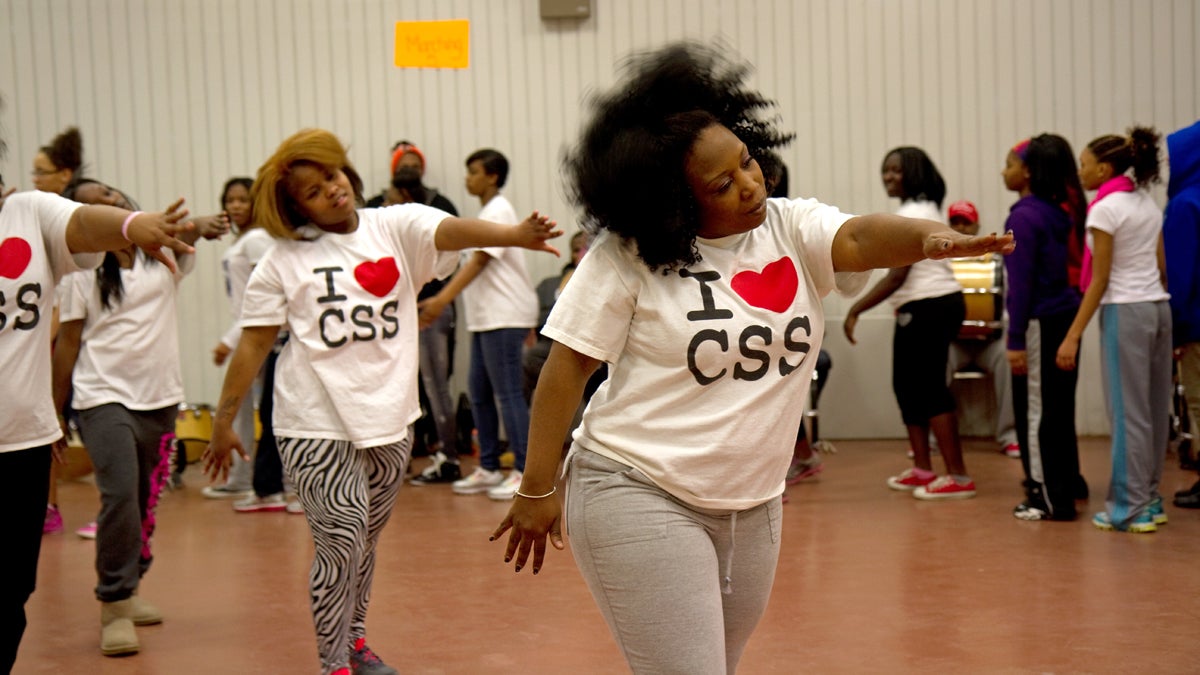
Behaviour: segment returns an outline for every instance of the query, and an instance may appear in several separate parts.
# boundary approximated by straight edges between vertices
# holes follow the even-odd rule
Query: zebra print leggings
[[[315,554],[310,573],[311,603],[323,673],[329,673],[348,665],[353,642],[365,634],[365,623],[374,571],[376,543],[393,509],[411,453],[412,431],[401,442],[370,448],[359,448],[347,441],[276,437],[285,470],[303,507],[315,543]]]

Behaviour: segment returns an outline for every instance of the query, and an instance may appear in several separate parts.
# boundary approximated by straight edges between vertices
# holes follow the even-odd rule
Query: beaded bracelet
[[[556,486],[549,491],[545,494],[539,495],[530,495],[522,493],[519,489],[515,492],[514,497],[517,496],[523,497],[529,499],[541,499],[549,497],[556,493]]]
[[[133,219],[144,212],[140,211],[134,211],[127,216],[124,221],[121,228],[121,234],[127,241],[131,241],[128,235],[128,228]]]

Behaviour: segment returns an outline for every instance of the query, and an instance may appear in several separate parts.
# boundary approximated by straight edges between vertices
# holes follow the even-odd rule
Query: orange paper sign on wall
[[[464,69],[468,67],[469,47],[469,20],[445,20],[443,21],[400,21],[395,23],[395,36],[394,59],[395,66],[405,68],[447,68]]]

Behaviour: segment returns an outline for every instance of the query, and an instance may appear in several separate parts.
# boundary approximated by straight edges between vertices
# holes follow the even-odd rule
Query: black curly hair
[[[685,160],[699,133],[715,123],[729,128],[747,147],[752,157],[780,161],[772,149],[788,143],[795,135],[777,130],[774,119],[764,119],[761,114],[776,104],[744,86],[750,67],[723,56],[729,50],[687,41],[632,56],[625,65],[628,77],[610,90],[592,97],[592,114],[579,143],[564,159],[571,200],[583,209],[587,229],[606,229],[636,244],[638,256],[652,270],[669,271],[694,264],[701,259],[695,244],[699,223],[698,205],[685,176]]]

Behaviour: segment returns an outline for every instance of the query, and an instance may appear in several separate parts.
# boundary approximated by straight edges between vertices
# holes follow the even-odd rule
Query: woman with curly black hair
[[[725,673],[734,671],[747,641],[766,607],[779,551],[781,495],[824,327],[821,297],[834,289],[852,293],[866,283],[866,275],[843,274],[943,257],[1012,249],[1010,237],[967,237],[935,222],[880,215],[854,217],[811,199],[768,199],[758,161],[792,138],[759,117],[772,103],[743,85],[749,69],[701,46],[680,43],[633,60],[630,78],[594,101],[594,114],[568,164],[576,198],[599,235],[556,305],[543,332],[555,341],[534,394],[526,472],[510,512],[493,534],[493,539],[512,529],[505,555],[520,570],[531,557],[534,574],[543,564],[547,539],[561,550],[562,508],[556,498],[555,474],[564,438],[588,378],[603,361],[609,363],[609,377],[593,396],[568,454],[566,520],[575,559],[633,672]]]

